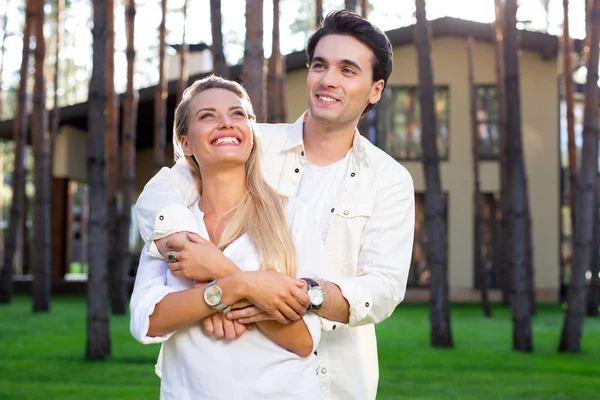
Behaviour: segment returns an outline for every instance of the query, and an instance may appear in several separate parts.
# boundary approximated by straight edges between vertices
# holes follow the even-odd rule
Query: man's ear
[[[384,80],[380,79],[379,81],[375,82],[372,86],[371,92],[369,98],[369,103],[374,104],[376,104],[380,99],[385,86]]]
[[[193,156],[193,153],[187,136],[183,136],[182,135],[180,144],[184,155],[189,156]]]

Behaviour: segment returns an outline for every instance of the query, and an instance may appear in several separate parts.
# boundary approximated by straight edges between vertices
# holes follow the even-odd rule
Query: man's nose
[[[334,69],[330,68],[322,75],[321,82],[320,82],[322,86],[327,87],[337,87],[339,84],[339,78],[337,73]]]

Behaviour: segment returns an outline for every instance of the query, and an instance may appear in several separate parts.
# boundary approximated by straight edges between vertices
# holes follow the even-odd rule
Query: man
[[[260,139],[263,146],[263,173],[270,184],[283,195],[299,198],[313,209],[325,246],[329,281],[308,282],[311,305],[308,310],[321,316],[323,334],[317,353],[320,365],[318,371],[326,399],[375,399],[378,379],[377,351],[374,324],[388,318],[404,297],[412,252],[414,224],[414,192],[412,180],[406,169],[359,134],[357,127],[361,115],[369,111],[379,101],[392,70],[392,47],[384,33],[353,12],[343,10],[330,13],[309,40],[306,51],[308,64],[307,91],[309,110],[293,124],[259,125]],[[235,270],[236,266],[223,256],[196,243],[185,243],[168,235],[188,230],[187,206],[196,198],[197,192],[185,163],[178,162],[172,169],[164,168],[146,186],[136,205],[136,215],[143,238],[153,246],[149,252],[156,256],[168,251],[165,245],[178,251],[177,261],[170,267],[173,272],[184,275],[186,264],[197,263],[214,272],[215,279]],[[226,319],[220,316],[204,321],[206,331],[218,337],[236,338],[251,322],[266,318],[274,318],[282,322],[299,319],[304,312],[297,290],[301,286],[288,277],[257,272],[256,279],[246,285],[253,291],[254,306],[229,312]]]

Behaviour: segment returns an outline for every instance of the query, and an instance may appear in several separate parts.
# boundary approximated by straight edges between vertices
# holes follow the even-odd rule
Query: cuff
[[[143,303],[132,306],[137,310],[132,309],[131,326],[131,332],[135,339],[144,344],[148,344],[161,343],[169,339],[172,333],[161,336],[152,337],[148,336],[148,332],[150,323],[149,319],[153,313],[157,304],[167,295],[173,291],[173,290],[165,286],[156,286],[148,290],[143,296]]]
[[[150,245],[147,254],[149,257],[164,258],[153,241],[161,239],[175,233],[187,231],[189,232],[198,233],[198,228],[196,220],[191,210],[183,205],[177,204],[172,204],[165,207],[156,215],[154,223],[154,230],[150,239]]]
[[[344,298],[348,301],[350,313],[348,327],[361,325],[361,321],[365,319],[371,310],[373,305],[371,299],[365,291],[362,285],[358,285],[353,278],[345,278],[347,279],[330,280],[337,285],[340,289]]]
[[[320,319],[321,325],[321,329],[324,331],[332,331],[340,329],[348,328],[348,324],[337,321],[330,320],[323,317],[319,317]]]

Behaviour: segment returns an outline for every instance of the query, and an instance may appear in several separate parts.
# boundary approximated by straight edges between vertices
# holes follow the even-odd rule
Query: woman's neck
[[[247,190],[245,166],[219,171],[202,171],[202,195],[200,196],[199,207],[205,215],[216,215],[220,216],[226,213],[233,208],[236,207],[240,200]]]

